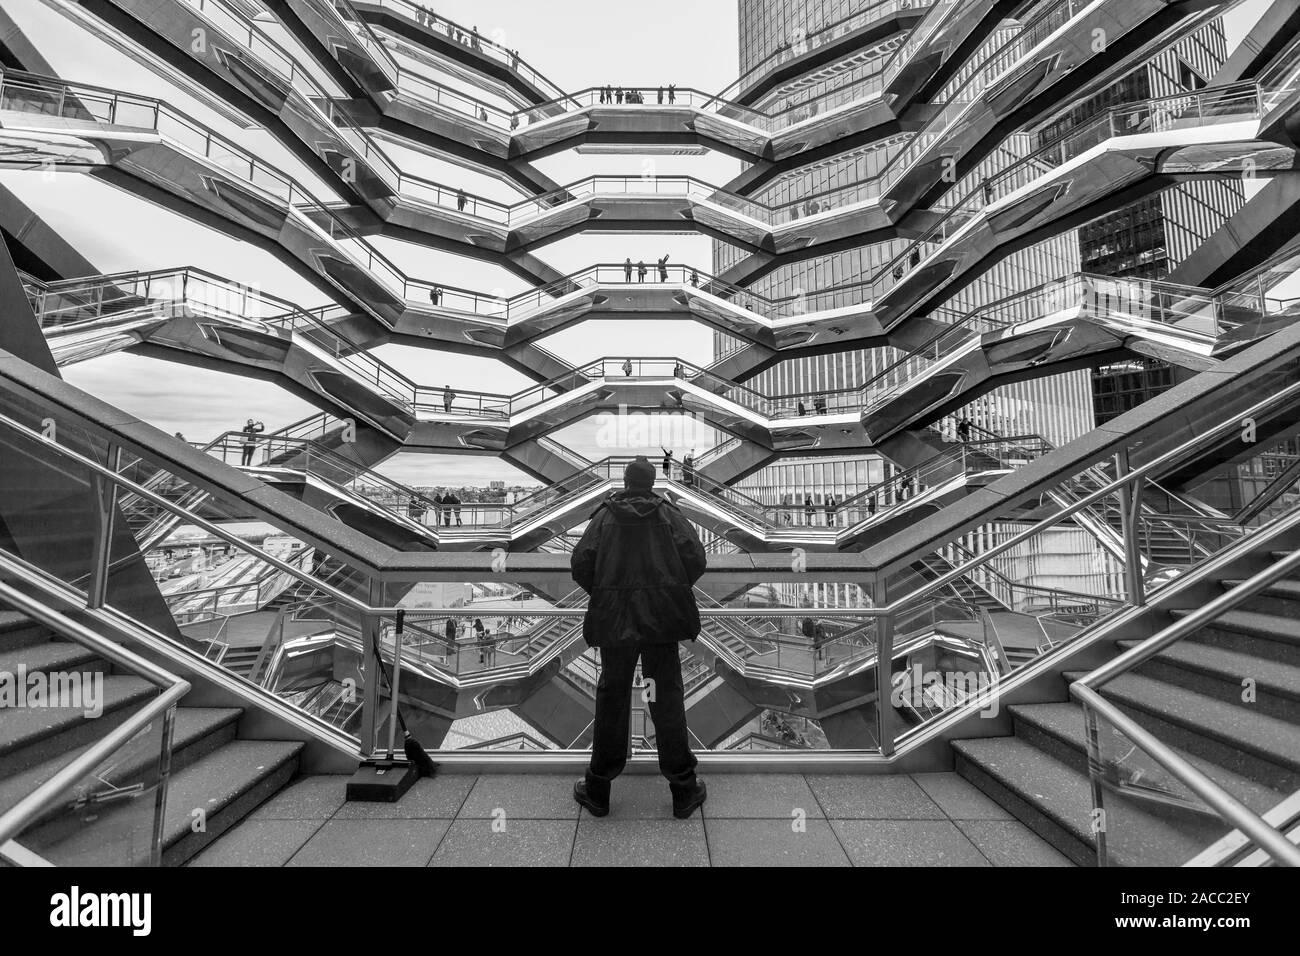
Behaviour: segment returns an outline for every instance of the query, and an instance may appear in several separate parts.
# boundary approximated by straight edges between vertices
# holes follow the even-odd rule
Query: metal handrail
[[[384,615],[407,609],[396,607],[372,608],[349,595],[307,575],[292,565],[252,545],[204,518],[184,511],[169,500],[147,489],[94,460],[62,445],[55,444],[16,420],[0,413],[0,424],[9,428],[44,446],[53,448],[60,454],[117,486],[127,490],[182,518],[191,524],[234,546],[241,551],[255,555],[261,560],[344,603],[363,614]]]
[[[68,789],[95,769],[157,718],[176,705],[190,690],[189,683],[89,629],[5,583],[0,582],[0,600],[60,634],[92,650],[106,659],[141,676],[161,689],[161,693],[93,744],[0,816],[0,847],[13,839],[61,797]],[[36,584],[21,568],[0,556],[0,562],[7,573]],[[162,782],[164,797],[157,812],[161,814],[165,805],[166,778]],[[170,750],[171,740],[164,740],[162,745]]]
[[[1300,394],[1300,383],[1295,383],[1282,389],[1256,404],[1231,416],[1227,420],[1216,425],[1123,475],[1059,511],[985,551],[977,558],[967,562],[928,585],[881,608],[882,612],[893,614],[939,587],[965,575],[974,568],[1001,554],[1120,489],[1132,485],[1149,474],[1168,466],[1174,460],[1204,444],[1207,440],[1238,429],[1241,419],[1255,416],[1261,411]]]
[[[916,601],[965,576],[973,569],[1120,488],[1129,485],[1214,436],[1235,429],[1242,415],[1250,416],[1300,392],[1300,382],[1286,388],[1122,477],[1108,484],[985,552],[977,559],[967,562],[915,591],[877,608],[861,609],[857,612],[883,616],[896,613]],[[56,448],[60,454],[77,462],[87,469],[175,514],[242,550],[256,554],[263,560],[303,582],[339,600],[359,613],[376,615],[395,614],[399,608],[372,608],[348,594],[309,577],[290,565],[248,544],[230,533],[198,516],[186,513],[170,501],[136,484],[97,462],[61,445],[55,445],[26,426],[1,414],[0,422],[40,444]]]
[[[324,593],[360,614],[376,616],[389,616],[401,611],[409,614],[412,609],[400,607],[372,607],[349,594],[306,574],[292,565],[251,545],[229,532],[199,516],[187,514],[168,500],[140,486],[96,461],[62,445],[54,444],[20,423],[0,413],[0,426],[6,426],[47,447],[52,447],[60,454],[109,481],[183,517],[190,523],[233,545],[240,550],[251,554],[316,590]],[[850,617],[879,616],[883,609],[867,608],[851,609],[827,608],[818,610],[817,615],[825,617]],[[452,616],[472,616],[476,611],[464,608],[422,608],[419,615]],[[754,609],[718,609],[702,611],[703,615],[713,617],[735,617],[754,616]],[[528,609],[528,616],[543,617],[574,616],[575,610],[559,608]],[[764,616],[798,616],[808,614],[807,609],[764,609]]]

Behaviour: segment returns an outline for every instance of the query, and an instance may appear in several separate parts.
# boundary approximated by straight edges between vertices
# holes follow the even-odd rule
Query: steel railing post
[[[1130,604],[1137,606],[1145,606],[1145,597],[1141,547],[1139,539],[1140,527],[1141,479],[1120,486],[1121,507],[1121,532],[1124,544],[1126,593]],[[1126,448],[1114,455],[1116,478],[1125,478],[1131,471],[1128,452]]]
[[[363,613],[361,623],[363,671],[362,711],[361,724],[358,732],[361,752],[366,759],[374,754],[378,724],[377,718],[382,662],[378,656],[381,619],[377,614]],[[369,578],[368,603],[370,607],[383,607],[384,585],[376,578]]]
[[[877,658],[875,670],[877,689],[877,732],[881,756],[891,756],[894,750],[896,719],[892,704],[892,659],[894,618],[892,614],[876,617],[877,645]],[[872,601],[877,609],[888,605],[888,587],[883,574],[877,573],[871,585]]]
[[[92,480],[92,489],[94,501],[94,519],[90,576],[87,592],[87,608],[94,609],[102,607],[106,600],[116,514],[117,484],[95,471]],[[121,448],[115,444],[109,444],[107,451],[107,467],[116,472],[121,468]]]

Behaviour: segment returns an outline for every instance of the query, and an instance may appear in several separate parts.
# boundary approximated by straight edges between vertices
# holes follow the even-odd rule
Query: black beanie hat
[[[652,490],[656,474],[654,466],[643,456],[639,456],[626,466],[624,473],[624,485],[627,490]]]

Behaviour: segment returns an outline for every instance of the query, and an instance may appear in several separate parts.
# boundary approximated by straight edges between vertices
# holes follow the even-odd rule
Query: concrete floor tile
[[[796,810],[802,811],[802,819],[823,819],[824,815],[811,789],[801,774],[714,774],[708,778],[709,793],[704,808],[706,819],[738,818],[749,819],[781,819],[792,821]]]
[[[432,859],[430,866],[516,867],[533,866],[556,867],[569,866],[578,821],[516,819],[506,823],[504,829],[496,829],[491,819],[462,819],[454,822]]]
[[[950,818],[956,820],[1009,820],[1014,819],[1009,811],[1002,807],[967,780],[955,772],[912,774],[912,778],[940,808]]]
[[[1018,820],[1002,821],[968,820],[956,821],[956,825],[995,866],[1028,867],[1066,867],[1074,865],[1071,861]]]
[[[344,805],[349,775],[306,775],[292,781],[286,788],[259,807],[250,815],[249,820],[281,819],[322,820],[330,818]]]
[[[579,779],[579,775],[507,774],[486,774],[479,777],[459,813],[457,818],[489,818],[502,816],[506,819],[572,819],[577,817],[579,809],[572,796],[573,784]]]
[[[736,867],[747,866],[850,866],[849,859],[828,822],[816,819],[808,819],[802,832],[794,830],[793,820],[769,819],[706,819],[705,827],[712,866]]]
[[[424,866],[428,864],[451,823],[447,820],[419,819],[420,820],[330,820],[289,861],[288,866],[335,867],[366,866]]]
[[[942,810],[920,787],[907,776],[838,774],[834,775],[808,775],[806,779],[827,817],[833,819],[871,819],[876,820],[947,819]]]
[[[951,821],[923,820],[831,820],[835,832],[855,866],[990,866],[989,862],[966,836]]]
[[[707,866],[709,862],[703,823],[698,814],[685,821],[618,820],[611,817],[597,819],[585,814],[580,819],[571,864],[575,866],[665,866],[670,867]]]
[[[323,820],[268,819],[258,821],[249,819],[236,826],[218,839],[186,865],[200,867],[279,867],[285,865],[324,824]]]

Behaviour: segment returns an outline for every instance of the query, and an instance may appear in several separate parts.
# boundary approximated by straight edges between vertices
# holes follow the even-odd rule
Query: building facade
[[[979,428],[1000,436],[1038,435],[1059,446],[1094,427],[1094,411],[1089,372],[1077,371],[1001,387],[932,427],[952,441],[955,419],[964,416]],[[766,503],[779,504],[787,494],[798,503],[810,495],[818,506],[832,493],[840,501],[882,482],[890,482],[899,468],[879,455],[781,460],[744,480],[738,487]],[[873,5],[870,0],[738,0],[741,73],[752,70],[793,43]],[[908,365],[896,366],[904,354],[891,347],[785,360],[757,375],[751,384],[764,394],[812,394],[880,387],[909,375]],[[858,200],[863,185],[881,174],[908,139],[899,137],[779,177],[755,197],[770,205],[796,205],[803,214]],[[814,293],[833,287],[843,290],[844,305],[870,300],[870,279],[888,266],[908,243],[904,239],[861,246],[780,268],[750,286],[754,291],[773,298]],[[1081,270],[1080,230],[1072,230],[1006,257],[949,300],[946,316],[957,319],[981,307]],[[851,68],[805,78],[768,93],[763,105],[816,111],[833,107],[847,89],[857,92],[878,79],[897,39],[859,57]],[[1042,140],[1032,133],[1019,133],[992,154],[953,188],[954,199],[1033,152]],[[1017,24],[1011,21],[992,33],[983,48],[938,96],[939,102],[960,97],[969,80],[983,68],[994,74],[1003,69],[998,51],[1017,35]],[[866,601],[854,585],[786,586],[776,588],[784,602],[849,607]],[[1087,535],[1062,531],[1067,538],[1053,552],[1072,555],[1070,585],[1088,588],[1090,574],[1107,572],[1107,562],[1095,555]],[[713,270],[720,273],[744,256],[739,248],[715,241]],[[736,339],[719,332],[714,337],[715,357],[721,358],[741,345]],[[1045,566],[1043,584],[1064,580],[1058,569]]]

